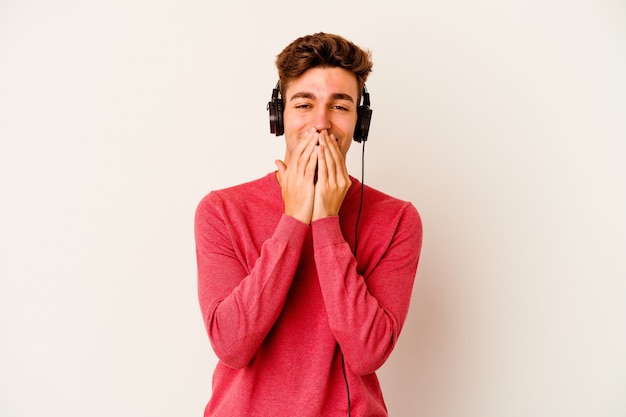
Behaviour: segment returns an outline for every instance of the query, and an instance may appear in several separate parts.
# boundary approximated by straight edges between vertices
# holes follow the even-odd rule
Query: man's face
[[[305,132],[313,127],[319,132],[326,130],[336,138],[344,158],[350,147],[357,119],[358,95],[358,86],[355,74],[341,68],[313,68],[308,70],[299,77],[291,81],[287,86],[284,99],[284,129],[286,141],[286,150],[285,163],[289,163],[290,155]]]

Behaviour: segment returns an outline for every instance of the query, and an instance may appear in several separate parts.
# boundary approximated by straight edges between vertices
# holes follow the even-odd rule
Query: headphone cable
[[[356,262],[356,258],[358,243],[358,227],[361,214],[363,206],[364,184],[364,166],[365,160],[364,156],[365,150],[365,141],[363,141],[362,144],[361,172],[361,185],[359,205],[355,226],[355,233],[353,254]],[[348,417],[351,417],[351,398],[349,386],[345,364],[345,358],[342,351],[341,362],[343,375],[346,388],[347,397]]]
[[[364,182],[364,168],[365,160],[364,156],[365,150],[365,141],[363,141],[362,144],[361,170],[361,188],[359,206],[356,221],[355,227],[354,248],[353,253],[356,260],[357,249],[358,247],[358,230],[359,222],[363,206]]]

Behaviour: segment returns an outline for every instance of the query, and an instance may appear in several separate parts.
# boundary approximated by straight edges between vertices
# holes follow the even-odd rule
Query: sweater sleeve
[[[210,194],[198,206],[195,219],[195,231],[198,274],[198,294],[203,319],[212,346],[219,359],[225,364],[234,368],[243,368],[250,362],[281,312],[298,263],[308,226],[287,215],[282,216],[272,236],[263,243],[258,259],[251,266],[237,249],[244,233],[238,233],[237,225],[230,221],[219,200]]]
[[[407,314],[421,248],[422,234],[421,220],[417,211],[412,205],[407,204],[398,217],[389,246],[375,265],[367,265],[365,277],[357,274],[357,264],[349,245],[342,236],[338,216],[321,219],[312,224],[316,266],[318,271],[319,280],[331,330],[338,342],[351,370],[357,374],[364,375],[374,372],[382,366],[394,348]],[[366,241],[359,244],[366,245]]]

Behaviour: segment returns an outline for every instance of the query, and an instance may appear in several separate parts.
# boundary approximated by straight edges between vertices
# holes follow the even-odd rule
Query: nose
[[[330,129],[331,125],[330,114],[329,110],[325,108],[320,106],[320,107],[316,108],[313,117],[312,124],[316,129],[319,132]]]

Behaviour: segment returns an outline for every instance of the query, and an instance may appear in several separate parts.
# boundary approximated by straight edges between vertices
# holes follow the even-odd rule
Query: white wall
[[[142,1],[0,0],[0,417],[200,416],[209,395],[214,358],[201,321],[195,293],[195,259],[192,225],[195,204],[210,190],[252,179],[274,169],[273,160],[283,156],[283,141],[270,136],[265,107],[276,79],[274,56],[294,37],[322,30],[339,33],[372,50],[376,68],[368,83],[375,115],[366,151],[366,182],[415,203],[424,218],[425,240],[410,314],[396,350],[379,374],[392,417],[441,417],[621,417],[626,415],[626,186],[626,5],[619,0],[389,1],[248,2]],[[352,148],[351,173],[359,175],[359,148]]]

